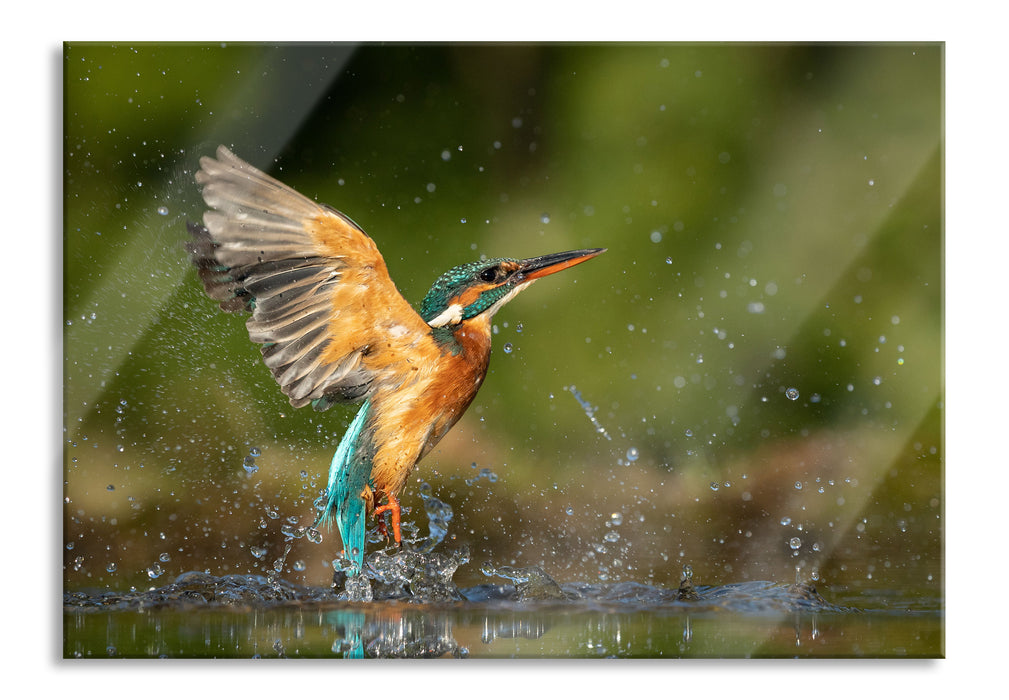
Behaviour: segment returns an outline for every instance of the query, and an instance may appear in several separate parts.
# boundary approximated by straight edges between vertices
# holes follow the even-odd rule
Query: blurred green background
[[[266,573],[284,550],[283,524],[310,524],[333,451],[355,409],[338,407],[324,413],[291,409],[249,341],[242,316],[221,313],[203,294],[182,249],[186,220],[199,220],[204,209],[192,176],[198,160],[221,144],[306,194],[346,212],[375,239],[402,294],[416,304],[441,271],[481,256],[524,257],[579,247],[608,247],[607,255],[535,286],[498,313],[490,374],[466,416],[413,474],[402,501],[426,535],[419,481],[455,509],[449,545],[467,544],[473,561],[456,576],[462,586],[484,581],[479,564],[541,566],[558,580],[629,580],[670,587],[688,563],[700,584],[816,577],[835,596],[884,589],[935,601],[943,592],[943,48],[941,44],[228,45],[71,43],[64,46],[64,586],[69,589],[160,586],[182,572]],[[325,585],[340,540],[334,531],[319,544],[296,540],[281,573],[290,581]]]

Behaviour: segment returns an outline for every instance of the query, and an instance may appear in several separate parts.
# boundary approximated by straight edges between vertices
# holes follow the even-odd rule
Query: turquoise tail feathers
[[[334,515],[344,547],[344,556],[354,564],[354,570],[347,573],[354,575],[362,572],[365,548],[366,505],[362,494],[370,479],[371,465],[370,452],[360,443],[370,404],[366,401],[357,414],[339,444],[331,464],[327,488],[327,503],[316,523],[316,527],[329,524]]]

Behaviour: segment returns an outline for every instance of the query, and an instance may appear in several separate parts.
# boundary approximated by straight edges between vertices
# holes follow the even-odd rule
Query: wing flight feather
[[[252,341],[262,344],[263,359],[294,407],[311,404],[322,411],[333,403],[358,401],[372,394],[380,383],[407,381],[413,369],[408,355],[420,345],[433,352],[428,326],[397,291],[376,244],[350,218],[325,205],[318,204],[243,161],[221,145],[215,158],[202,157],[196,180],[210,209],[203,215],[203,226],[191,222],[188,249],[208,296],[218,301],[222,310],[252,312],[246,324]]]

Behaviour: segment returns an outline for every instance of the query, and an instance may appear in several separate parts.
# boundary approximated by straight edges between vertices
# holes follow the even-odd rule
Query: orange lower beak
[[[520,273],[524,279],[529,281],[550,275],[586,261],[606,251],[602,248],[577,250],[551,254],[528,259],[521,261]]]

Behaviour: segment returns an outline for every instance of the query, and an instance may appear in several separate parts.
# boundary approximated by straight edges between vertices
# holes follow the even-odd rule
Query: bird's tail
[[[365,543],[366,504],[362,494],[370,479],[371,465],[370,452],[363,443],[362,434],[370,406],[367,400],[357,414],[341,440],[331,464],[328,481],[326,505],[314,526],[329,525],[334,514],[344,547],[344,556],[353,563],[353,570],[347,573],[354,576],[363,570]]]

